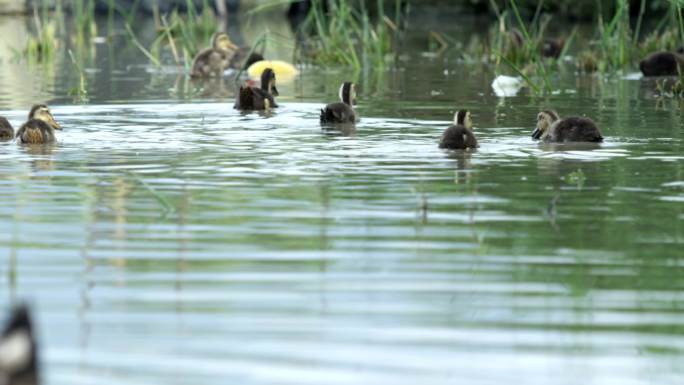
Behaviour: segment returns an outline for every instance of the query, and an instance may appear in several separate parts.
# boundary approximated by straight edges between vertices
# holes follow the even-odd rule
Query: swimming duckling
[[[28,308],[24,305],[15,308],[12,314],[0,337],[0,384],[11,385],[35,385],[39,384],[38,375],[37,352],[36,341],[32,331],[32,323]]]
[[[459,149],[476,148],[478,147],[478,143],[472,130],[472,124],[471,115],[468,110],[459,110],[454,117],[454,124],[445,130],[439,144],[439,148],[446,149]]]
[[[537,125],[532,134],[532,138],[536,140],[540,139],[546,142],[603,142],[603,137],[598,127],[591,119],[584,117],[569,117],[561,119],[555,111],[549,110],[540,112],[537,116]]]
[[[261,83],[260,88],[251,86],[241,86],[233,108],[243,110],[265,110],[278,107],[273,96],[278,96],[279,94],[275,85],[276,79],[275,74],[271,68],[266,68],[261,75]]]
[[[649,55],[641,61],[639,67],[644,76],[674,76],[678,75],[680,70],[684,67],[684,56],[678,53],[662,51],[663,52],[656,52]]]
[[[5,141],[14,139],[15,134],[13,128],[7,119],[3,117],[0,117],[0,141]]]
[[[345,82],[340,86],[339,94],[341,102],[332,103],[325,106],[325,108],[321,110],[320,117],[320,123],[355,123],[358,119],[357,112],[352,108],[356,103],[356,91],[355,84],[351,82]]]
[[[42,104],[38,104],[33,106],[29,114],[28,121],[22,125],[16,133],[16,137],[23,143],[35,144],[42,143],[49,143],[55,141],[55,129],[61,130],[61,126],[57,123],[46,105]]]

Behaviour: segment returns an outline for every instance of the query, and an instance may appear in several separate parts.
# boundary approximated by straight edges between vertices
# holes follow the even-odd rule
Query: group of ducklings
[[[536,126],[531,137],[536,140],[541,140],[548,143],[586,142],[599,143],[603,141],[602,133],[594,121],[586,117],[571,117],[561,118],[554,110],[545,110],[538,113]],[[445,130],[438,146],[444,149],[473,149],[479,147],[478,142],[473,132],[471,115],[468,110],[459,110],[454,117],[454,124]]]
[[[55,130],[61,130],[61,126],[57,123],[49,109],[45,104],[37,104],[32,107],[29,113],[27,121],[15,132],[12,126],[6,118],[0,116],[0,140],[6,141],[16,139],[21,143],[32,144],[49,143],[54,142],[56,137]]]

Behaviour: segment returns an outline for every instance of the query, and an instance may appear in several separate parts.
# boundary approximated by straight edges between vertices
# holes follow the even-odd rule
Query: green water
[[[527,90],[512,98],[496,98],[490,87],[495,69],[461,62],[457,48],[437,57],[427,53],[426,27],[417,27],[397,66],[373,75],[359,74],[361,123],[352,132],[323,132],[318,122],[318,108],[335,99],[339,82],[351,76],[340,70],[307,69],[294,83],[279,85],[281,108],[270,114],[243,114],[232,110],[233,81],[193,83],[167,68],[161,73],[149,67],[140,53],[121,39],[113,48],[101,45],[87,73],[89,102],[78,105],[69,94],[75,78],[68,61],[57,62],[54,71],[8,62],[0,78],[2,114],[18,127],[32,101],[47,101],[64,129],[56,145],[37,149],[2,143],[0,153],[0,309],[18,300],[30,300],[36,312],[45,384],[506,384],[679,384],[684,374],[683,279],[684,207],[684,162],[681,108],[676,101],[654,99],[650,81],[629,78],[577,76],[568,69],[553,81],[558,94],[535,98]],[[562,115],[585,114],[596,119],[607,140],[597,148],[540,145],[529,138],[537,111],[551,106]],[[439,151],[437,141],[458,107],[471,109],[481,148],[469,153]],[[444,23],[444,30],[462,37],[477,22]]]

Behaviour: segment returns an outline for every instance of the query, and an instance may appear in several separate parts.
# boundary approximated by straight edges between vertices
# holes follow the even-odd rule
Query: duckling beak
[[[60,124],[56,122],[53,116],[51,116],[53,115],[48,113],[47,116],[48,116],[47,121],[47,123],[51,125],[54,129],[61,130],[62,128]]]
[[[274,85],[271,89],[271,92],[273,96],[279,96],[279,93],[276,87]]]
[[[535,140],[541,139],[540,138],[542,134],[542,130],[540,128],[536,127],[532,134],[532,138]]]

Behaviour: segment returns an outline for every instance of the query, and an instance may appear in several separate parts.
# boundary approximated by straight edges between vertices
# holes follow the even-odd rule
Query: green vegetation
[[[353,7],[347,0],[312,0],[312,8],[305,22],[301,27],[301,31],[305,39],[299,56],[299,60],[321,65],[346,65],[358,70],[364,67],[372,66],[377,69],[383,69],[387,61],[391,61],[395,52],[395,43],[398,36],[398,25],[400,14],[398,10],[400,6],[399,0],[395,0],[394,9],[397,10],[392,20],[385,13],[385,5],[384,0],[377,0],[375,6],[376,16],[372,18],[365,2],[360,2],[358,7]]]

